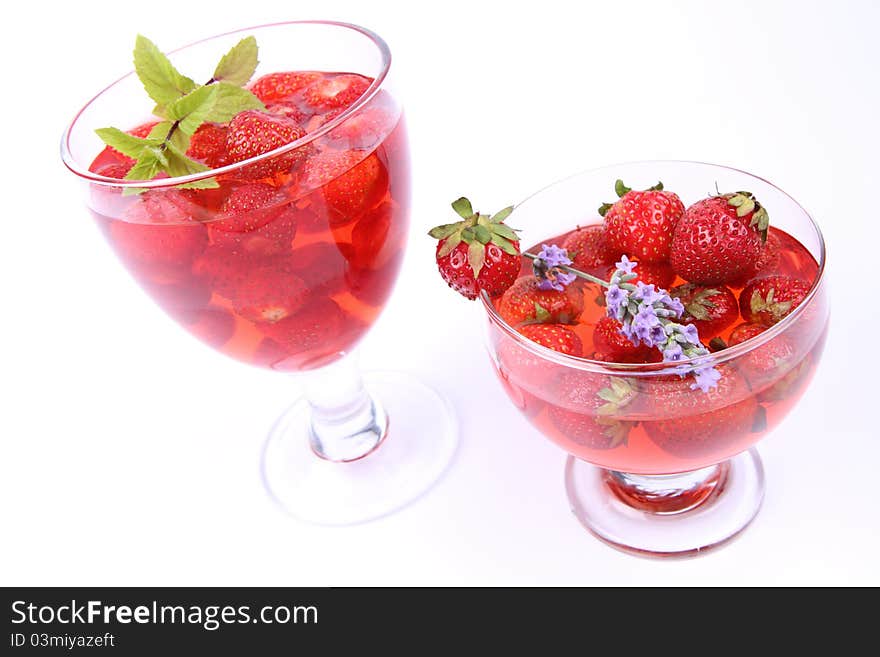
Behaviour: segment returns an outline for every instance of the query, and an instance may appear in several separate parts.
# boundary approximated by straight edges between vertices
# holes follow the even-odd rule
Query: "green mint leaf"
[[[157,103],[159,110],[195,89],[196,85],[191,79],[179,73],[164,54],[159,50],[155,44],[145,37],[138,35],[133,55],[135,70],[145,89],[152,100]]]
[[[238,113],[248,110],[264,110],[265,106],[254,94],[247,90],[227,82],[220,82],[210,87],[217,89],[213,105],[206,120],[218,123],[224,123],[229,121]]]
[[[96,133],[105,143],[123,154],[136,160],[140,158],[146,147],[157,145],[162,140],[146,139],[139,138],[115,128],[104,128],[96,129]]]
[[[209,170],[209,167],[186,156],[185,152],[179,150],[171,141],[166,146],[165,155],[167,163],[165,170],[170,176],[175,177],[184,176]]]
[[[214,189],[220,187],[220,183],[213,177],[187,183],[183,183],[176,186],[179,188],[184,189]]]
[[[156,124],[151,130],[148,136],[148,139],[155,140],[157,144],[163,142],[167,137],[173,125],[172,121],[163,121]]]
[[[255,71],[258,64],[258,48],[256,40],[253,36],[248,36],[240,41],[227,52],[221,59],[214,72],[213,77],[214,81],[224,81],[240,87],[249,81]]]
[[[149,180],[155,177],[163,168],[162,164],[155,148],[145,148],[137,162],[129,171],[125,176],[125,180]],[[147,190],[141,188],[125,188],[123,191],[123,196],[137,195]]]
[[[188,135],[193,135],[200,125],[207,120],[213,109],[218,91],[216,84],[197,88],[171,103],[166,108],[167,119],[178,122],[178,129]]]

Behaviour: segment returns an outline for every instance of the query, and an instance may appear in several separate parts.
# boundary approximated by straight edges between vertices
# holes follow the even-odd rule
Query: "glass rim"
[[[694,160],[639,160],[619,163],[583,170],[544,186],[528,196],[514,206],[514,210],[549,190],[570,180],[585,175],[625,166],[647,164],[687,164],[718,168],[746,175],[769,185],[791,201],[805,216],[815,233],[819,246],[818,273],[803,301],[787,316],[761,333],[738,344],[710,354],[674,362],[646,363],[612,363],[564,354],[543,346],[528,339],[507,323],[500,315],[486,292],[481,291],[479,296],[489,319],[521,347],[544,360],[549,360],[559,365],[591,372],[618,375],[648,376],[667,375],[682,366],[716,366],[743,356],[768,343],[797,321],[814,298],[824,279],[826,259],[826,244],[820,228],[810,213],[792,196],[768,180],[739,168]]]
[[[392,57],[387,43],[375,32],[356,24],[329,20],[300,20],[270,23],[241,28],[206,37],[168,51],[168,55],[220,38],[260,29],[298,25],[317,25],[343,28],[363,35],[370,39],[382,55],[382,69],[364,93],[351,105],[346,108],[336,117],[299,139],[262,154],[221,167],[183,176],[145,180],[122,180],[93,173],[73,156],[70,147],[70,139],[83,113],[118,84],[134,75],[135,71],[131,70],[112,82],[97,93],[77,111],[73,119],[62,134],[60,149],[63,163],[72,173],[89,182],[121,189],[129,188],[150,189],[173,187],[237,171],[245,167],[303,147],[331,131],[354,115],[377,95],[389,73]]]

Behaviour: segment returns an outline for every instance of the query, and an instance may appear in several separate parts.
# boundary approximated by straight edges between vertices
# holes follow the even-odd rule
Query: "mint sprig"
[[[255,38],[251,36],[241,40],[222,57],[211,78],[206,84],[200,85],[180,73],[154,43],[138,34],[134,51],[135,71],[149,97],[156,103],[152,113],[163,120],[154,126],[147,138],[138,138],[116,128],[102,128],[95,131],[108,146],[137,161],[125,177],[126,180],[151,180],[162,173],[176,177],[209,171],[209,167],[186,155],[192,135],[206,122],[226,123],[241,111],[265,108],[262,102],[243,86],[250,80],[258,64],[258,50]],[[219,185],[214,177],[177,186],[183,188],[215,188]],[[145,191],[141,188],[125,189],[124,194],[136,194]]]

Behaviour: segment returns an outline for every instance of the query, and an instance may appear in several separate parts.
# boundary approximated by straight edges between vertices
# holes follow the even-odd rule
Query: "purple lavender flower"
[[[692,370],[695,382],[690,384],[690,388],[694,390],[698,388],[706,394],[712,388],[716,387],[721,375],[719,371],[713,367],[705,365]]]
[[[681,345],[677,342],[673,342],[663,349],[663,360],[667,362],[676,362],[682,360],[684,357],[684,353]]]
[[[573,264],[565,250],[555,245],[543,244],[541,250],[533,262],[533,270],[539,281],[538,288],[544,290],[553,289],[561,292],[576,279],[578,275],[563,270],[562,267]]]
[[[657,335],[653,330],[658,327],[662,328],[659,318],[654,307],[643,303],[640,307],[632,322],[632,333],[638,339],[634,341],[635,345],[641,342],[651,347],[655,346],[653,336]],[[663,336],[665,339],[665,331]]]
[[[568,256],[567,251],[555,245],[551,245],[544,244],[537,257],[546,264],[548,268],[556,267],[560,265],[572,265],[572,262]]]
[[[636,284],[636,290],[632,294],[632,298],[647,306],[652,306],[657,302],[663,300],[666,295],[655,290],[655,286],[653,284],[647,285],[639,281]]]
[[[638,263],[630,261],[626,255],[622,255],[620,261],[615,264],[616,269],[623,272],[625,274],[632,274],[634,269]]]
[[[643,344],[661,350],[665,362],[677,362],[708,355],[709,351],[701,344],[697,327],[691,324],[684,325],[674,321],[683,315],[684,307],[679,299],[671,297],[666,290],[658,289],[653,285],[647,285],[639,281],[633,285],[630,281],[636,278],[634,271],[637,264],[622,256],[612,277],[606,296],[606,313],[621,322],[620,332],[634,344]],[[675,370],[682,376],[692,374],[695,380],[691,387],[705,392],[716,386],[721,374],[712,366],[683,364]]]
[[[606,313],[619,321],[623,318],[628,300],[627,294],[617,285],[611,285],[608,289],[605,296],[606,306]]]

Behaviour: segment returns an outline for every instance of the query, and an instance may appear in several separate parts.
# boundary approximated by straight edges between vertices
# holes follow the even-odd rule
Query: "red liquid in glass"
[[[124,196],[118,189],[93,185],[91,209],[108,241],[142,287],[167,312],[197,337],[228,355],[251,364],[292,372],[325,365],[351,349],[373,323],[391,292],[402,259],[409,218],[410,179],[406,129],[398,106],[383,90],[348,120],[300,149],[305,154],[291,166],[240,169],[217,177],[220,188],[203,190],[172,188],[152,189],[138,196]],[[341,110],[310,106],[303,94],[294,94],[283,103],[310,133],[337,116]],[[108,147],[94,161],[90,170],[99,172],[126,159]],[[321,74],[326,81],[342,74]]]
[[[690,379],[674,375],[625,377],[633,392],[632,400],[600,421],[617,423],[622,438],[604,440],[600,432],[580,430],[579,421],[595,423],[600,416],[594,406],[573,403],[563,387],[579,377],[584,389],[607,387],[611,378],[606,374],[578,370],[535,355],[519,347],[509,336],[493,333],[496,358],[492,361],[510,399],[542,433],[573,455],[600,466],[636,474],[670,474],[704,467],[742,452],[769,432],[794,407],[812,377],[827,334],[824,295],[816,295],[796,320],[786,330],[750,355],[737,356],[720,367],[726,384],[709,398],[688,397],[706,394],[689,388]],[[779,243],[779,259],[772,269],[761,272],[761,276],[780,273],[813,283],[818,275],[818,263],[802,244],[780,229],[769,228]],[[580,279],[576,283],[584,297],[584,310],[575,324],[568,326],[582,339],[584,358],[594,357],[593,330],[606,311],[595,299],[604,296],[604,288]],[[759,350],[774,350],[782,340],[787,341],[786,358],[775,367],[756,369],[754,360]],[[741,318],[719,334],[699,336],[705,345],[716,336],[727,341],[734,329],[745,321]],[[546,239],[528,251],[536,254],[543,244],[563,244],[567,235]],[[531,262],[523,257],[522,276],[531,275]],[[678,277],[669,288],[687,282]],[[742,287],[731,288],[738,297]],[[686,403],[687,399],[697,400],[696,405]],[[498,309],[500,298],[493,302]]]

